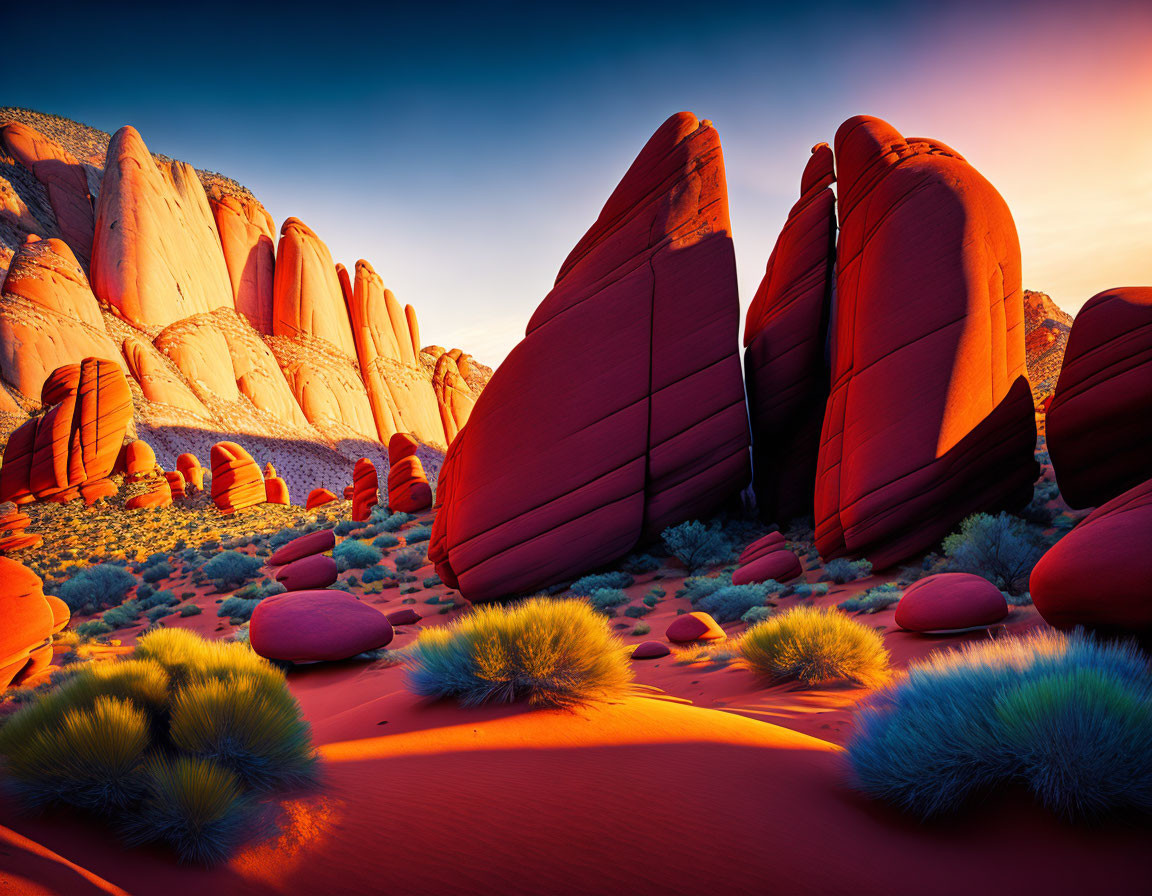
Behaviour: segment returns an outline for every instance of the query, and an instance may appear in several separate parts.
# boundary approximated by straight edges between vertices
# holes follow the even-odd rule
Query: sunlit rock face
[[[98,202],[91,269],[92,290],[123,319],[141,328],[163,327],[183,318],[222,307],[233,307],[232,287],[221,246],[219,233],[203,188],[192,166],[174,161],[159,169],[136,129],[126,125],[111,138]]]
[[[526,336],[494,374],[450,448],[437,483],[438,511],[430,553],[446,583],[455,581],[468,599],[485,600],[546,585],[608,562],[676,522],[709,515],[738,493],[750,480],[749,435],[738,346],[739,309],[720,140],[712,125],[680,112],[660,126],[618,185],[595,223],[561,267],[556,284],[529,321]]]
[[[956,152],[936,141],[902,137],[889,123],[860,115],[843,123],[835,138],[840,233],[837,251],[837,287],[830,332],[831,390],[825,410],[815,486],[816,545],[825,559],[848,554],[867,557],[880,569],[932,547],[970,512],[1025,505],[1036,477],[1034,409],[1024,369],[1024,331],[1019,245],[1012,217],[998,192]]]

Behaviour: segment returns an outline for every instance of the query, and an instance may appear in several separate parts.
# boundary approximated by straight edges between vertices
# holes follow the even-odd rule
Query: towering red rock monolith
[[[236,443],[227,441],[217,443],[211,447],[212,489],[212,499],[219,510],[226,513],[265,502],[266,498],[265,485],[258,466],[246,450]]]
[[[437,481],[439,508],[429,552],[445,582],[457,585],[468,599],[481,601],[542,587],[610,562],[674,523],[709,515],[739,494],[750,478],[749,435],[737,339],[739,307],[720,140],[711,123],[680,112],[658,128],[606,203],[598,219],[562,265],[555,286],[529,321],[525,339],[511,352],[477,400],[469,420],[450,447]]]
[[[209,201],[221,240],[222,249],[232,287],[234,307],[259,332],[269,336],[272,332],[273,292],[275,260],[275,230],[272,218],[255,198],[243,198],[226,194],[214,187]]]
[[[835,138],[840,234],[837,255],[837,288],[830,333],[831,389],[823,422],[815,494],[816,544],[825,560],[847,554],[867,557],[879,570],[930,548],[972,512],[1024,506],[1030,498],[1038,469],[1033,456],[1036,435],[1032,397],[1024,371],[1024,331],[1019,244],[1010,211],[995,189],[956,152],[932,140],[906,139],[880,119],[858,115],[842,124]]]
[[[432,384],[436,398],[446,441],[450,445],[469,418],[475,403],[475,398],[459,369],[457,361],[449,352],[438,357],[433,375]]]
[[[1088,300],[1074,319],[1055,392],[1047,412],[1047,445],[1062,498],[1073,508],[1101,506],[1151,476],[1149,461],[1152,456],[1152,287],[1127,287],[1103,292]]]
[[[159,169],[137,131],[126,125],[111,138],[98,201],[90,277],[94,293],[126,321],[140,327],[164,327],[187,316],[233,305],[232,288],[216,225],[203,188],[193,167],[176,160]]]
[[[811,514],[821,427],[829,388],[825,341],[830,317],[835,258],[836,223],[832,150],[824,142],[814,147],[802,178],[800,200],[793,206],[769,258],[765,275],[747,312],[744,335],[746,380],[752,434],[754,486],[760,513],[765,519],[782,523]]]
[[[92,255],[95,216],[86,173],[79,161],[55,142],[21,122],[9,122],[0,129],[0,143],[5,151],[31,172],[45,188],[60,234],[74,253],[86,262]]]
[[[303,335],[325,340],[351,358],[355,357],[355,346],[337,271],[327,246],[300,219],[288,218],[281,227],[281,235],[276,254],[273,299],[273,334],[281,336]]]

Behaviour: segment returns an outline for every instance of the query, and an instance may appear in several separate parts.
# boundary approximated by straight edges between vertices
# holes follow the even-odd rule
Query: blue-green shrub
[[[90,613],[96,610],[121,603],[129,592],[137,583],[136,578],[123,568],[108,564],[101,564],[82,569],[56,588],[56,595],[67,604],[73,613]]]
[[[341,570],[356,569],[364,569],[380,562],[383,556],[380,550],[370,545],[355,539],[348,539],[339,543],[332,551],[332,555]]]
[[[612,571],[608,572],[592,574],[584,576],[572,583],[567,590],[578,596],[587,596],[600,589],[617,589],[629,587],[635,582],[634,578],[628,573],[620,571]]]
[[[215,584],[219,592],[240,587],[258,574],[263,564],[259,558],[232,550],[227,550],[214,555],[202,568],[204,575]]]
[[[961,524],[959,531],[946,537],[943,546],[950,570],[971,573],[985,577],[1000,589],[1015,593],[1027,590],[1030,572],[1046,549],[1039,533],[1022,520],[1003,512],[996,516],[980,513],[967,517]]]
[[[710,527],[699,521],[689,521],[676,526],[666,528],[661,535],[662,540],[669,553],[681,561],[690,572],[695,572],[705,567],[723,564],[732,558],[733,546],[719,526],[715,525]]]
[[[822,579],[829,580],[837,584],[842,584],[866,577],[871,574],[872,568],[871,562],[865,559],[855,560],[849,560],[845,558],[836,558],[825,564],[823,572]]]

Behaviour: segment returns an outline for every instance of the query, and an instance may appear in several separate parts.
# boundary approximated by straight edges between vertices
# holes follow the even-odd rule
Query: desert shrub
[[[621,589],[631,586],[635,581],[632,575],[621,571],[610,571],[610,572],[590,574],[582,577],[573,582],[567,589],[572,595],[585,596],[591,595],[594,591],[604,589]]]
[[[130,589],[137,585],[137,580],[125,569],[109,564],[98,564],[81,570],[56,588],[56,595],[67,604],[73,613],[90,613],[96,610],[121,603]]]
[[[618,588],[600,588],[592,591],[588,598],[589,602],[594,609],[608,615],[614,615],[614,608],[628,603],[629,598],[625,592]]]
[[[204,575],[215,584],[219,592],[240,587],[259,573],[263,563],[259,558],[229,549],[217,554],[201,567]]]
[[[137,588],[137,600],[143,609],[148,610],[156,607],[167,606],[172,606],[179,603],[179,599],[171,590],[153,591],[144,595],[139,594],[141,589]]]
[[[179,608],[179,615],[182,617],[187,617],[201,614],[202,612],[201,608],[195,604],[187,604]]]
[[[249,803],[237,778],[232,772],[209,761],[187,757],[171,757],[157,755],[146,766],[144,772],[146,787],[143,798],[127,818],[123,828],[125,839],[130,846],[158,842],[171,846],[183,861],[210,865],[226,860],[248,823]]]
[[[137,600],[129,600],[119,606],[111,608],[102,614],[101,620],[112,629],[122,628],[134,625],[143,609],[141,602]]]
[[[389,513],[386,507],[379,505],[372,510],[371,521],[383,532],[395,532],[415,518],[412,514],[401,512]]]
[[[773,615],[774,611],[771,607],[765,606],[754,606],[748,610],[740,617],[741,621],[750,626],[767,619]]]
[[[948,814],[1011,782],[1024,781],[1042,806],[1069,819],[1092,819],[1134,808],[1152,812],[1152,678],[1147,657],[1131,644],[1101,643],[1086,635],[1043,632],[1020,638],[1004,638],[930,656],[911,666],[904,680],[880,693],[857,717],[856,732],[848,747],[848,756],[861,790],[923,819]]]
[[[379,563],[383,556],[380,550],[370,545],[355,539],[348,539],[339,543],[332,551],[332,555],[341,570],[356,569],[363,569]]]
[[[335,534],[340,537],[345,537],[367,525],[366,522],[350,520],[341,520],[334,528]]]
[[[961,524],[959,531],[944,538],[943,546],[950,570],[973,573],[985,577],[1000,589],[1015,593],[1027,590],[1030,572],[1046,549],[1038,534],[1024,521],[1003,512],[995,516],[979,513],[967,517]]]
[[[300,528],[290,527],[278,531],[270,536],[269,541],[269,546],[273,549],[277,549],[285,545],[304,534],[307,534],[305,530]]]
[[[101,635],[107,634],[113,631],[112,627],[102,620],[91,620],[78,624],[74,629],[78,635],[84,638],[92,638]]]
[[[431,534],[431,528],[426,526],[411,529],[404,533],[405,541],[405,545],[412,545],[430,540]]]
[[[400,541],[398,537],[389,533],[384,533],[375,538],[372,543],[373,546],[382,550],[386,550],[399,545]]]
[[[169,606],[157,606],[144,611],[144,616],[150,624],[155,624],[161,619],[170,615],[175,611]]]
[[[217,607],[217,617],[247,621],[251,619],[252,614],[261,601],[260,597],[245,598],[238,595],[231,595],[223,600]]]
[[[684,580],[683,587],[677,592],[676,597],[686,597],[694,607],[702,600],[715,592],[732,585],[731,574],[723,574],[716,577],[690,577]]]
[[[649,554],[644,553],[628,555],[621,563],[622,569],[626,572],[635,575],[643,574],[655,571],[661,567],[661,561],[657,558]]]
[[[443,584],[439,575],[435,575],[424,578],[422,584],[424,588],[431,588]]]
[[[705,567],[724,563],[731,559],[733,551],[732,545],[720,527],[716,525],[710,527],[698,521],[689,521],[676,526],[666,528],[661,535],[662,541],[670,554],[680,560],[689,571],[695,572]]]
[[[838,605],[840,609],[846,612],[872,614],[887,608],[899,602],[903,592],[900,586],[894,583],[885,583],[869,589],[859,596],[843,601]]]
[[[624,612],[624,616],[631,618],[640,618],[652,612],[652,608],[642,604],[627,607]]]
[[[173,699],[171,708],[170,737],[176,747],[190,756],[211,761],[231,770],[248,787],[262,790],[298,785],[311,779],[316,761],[311,745],[309,727],[300,714],[298,706],[286,688],[268,688],[264,678],[242,674],[228,680],[207,680],[188,684]]]
[[[638,622],[631,631],[632,636],[641,636],[649,634],[651,632],[651,628],[649,624],[644,622]]]
[[[524,700],[536,706],[563,706],[585,702],[599,696],[617,695],[631,680],[630,663],[619,639],[613,635],[606,620],[585,601],[534,598],[509,607],[482,606],[450,626],[424,629],[410,651],[409,687],[422,696],[457,698],[463,705]]]
[[[425,565],[426,561],[424,554],[420,551],[415,549],[406,549],[397,553],[395,557],[395,566],[398,571],[413,571]]]
[[[143,569],[141,576],[144,582],[149,583],[155,583],[172,575],[173,569],[171,565],[166,562],[159,562],[154,564],[148,565]]]
[[[1030,592],[1025,591],[1019,594],[1013,594],[1009,592],[1002,591],[1006,601],[1009,606],[1028,606],[1033,604]]]
[[[822,579],[831,581],[837,584],[843,584],[871,575],[872,565],[870,561],[863,559],[852,561],[845,558],[836,558],[825,564],[823,572]]]
[[[738,640],[737,649],[752,669],[770,680],[797,680],[807,685],[844,680],[867,686],[879,685],[889,678],[889,657],[882,638],[876,630],[846,616],[837,610],[799,606],[754,625]]]
[[[386,567],[379,565],[366,567],[361,575],[361,579],[363,583],[370,583],[390,579],[395,577],[395,573]]]
[[[719,622],[728,622],[740,619],[746,612],[754,607],[763,606],[770,589],[765,584],[755,584],[733,585],[729,584],[700,599],[695,605],[698,609],[708,613]]]
[[[792,586],[792,593],[799,597],[823,596],[829,592],[830,588],[828,583],[817,583],[813,584],[804,582]]]

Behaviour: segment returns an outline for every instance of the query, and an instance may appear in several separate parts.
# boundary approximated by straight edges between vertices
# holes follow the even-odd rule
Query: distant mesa
[[[457,585],[466,598],[481,601],[539,588],[611,561],[672,524],[709,515],[735,498],[750,478],[748,426],[740,364],[736,351],[739,310],[722,155],[717,131],[682,112],[666,121],[648,142],[608,200],[599,217],[562,265],[555,286],[530,319],[524,341],[515,347],[476,400],[467,423],[450,446],[437,485],[438,509],[429,553],[443,581]]]

